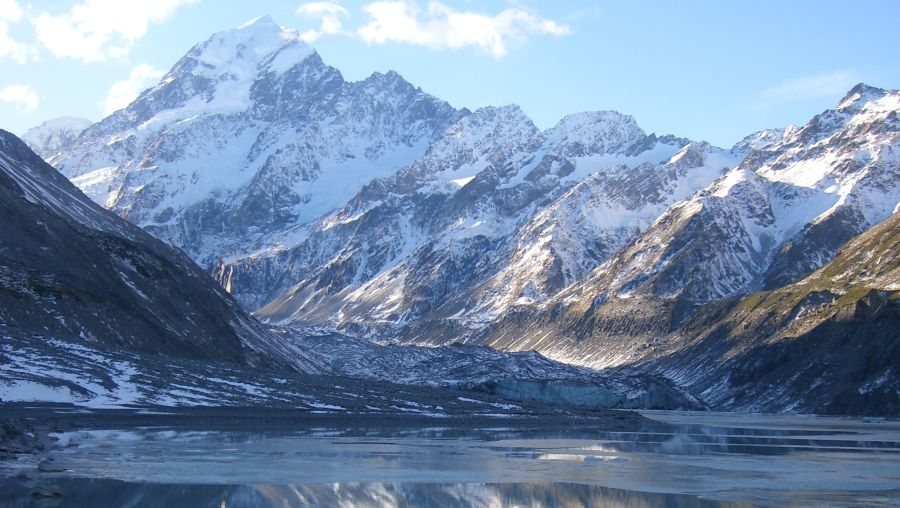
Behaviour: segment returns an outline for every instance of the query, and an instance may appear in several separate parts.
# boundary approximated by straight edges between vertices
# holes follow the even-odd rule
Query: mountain
[[[481,339],[487,344],[513,350],[535,348],[551,357],[599,367],[630,363],[656,347],[658,340],[678,330],[699,308],[761,290],[776,289],[800,279],[827,263],[846,241],[889,217],[900,204],[900,127],[896,116],[900,105],[900,92],[859,85],[849,92],[836,108],[818,115],[802,128],[785,131],[783,138],[750,153],[739,166],[689,198],[676,203],[627,245],[583,280],[565,289],[544,304],[509,314]]]
[[[707,403],[723,409],[751,411],[790,411],[823,414],[850,414],[897,415],[900,411],[900,373],[897,360],[900,356],[900,224],[900,212],[895,212],[890,218],[848,242],[830,262],[800,281],[775,290],[751,294],[732,305],[712,307],[700,312],[673,335],[658,345],[647,370],[664,374],[699,393]]]
[[[351,334],[379,338],[415,334],[422,323],[432,323],[424,333],[434,340],[455,340],[467,330],[477,330],[515,305],[542,300],[581,278],[671,204],[712,181],[738,159],[732,152],[677,138],[645,134],[631,117],[614,112],[585,113],[564,118],[558,125],[541,133],[516,106],[483,109],[462,119],[420,159],[388,178],[372,181],[343,208],[310,226],[295,246],[262,249],[249,257],[223,265],[219,272],[225,286],[250,308],[270,300],[256,315],[277,323],[325,323]]]
[[[94,122],[87,119],[76,117],[61,117],[43,122],[39,126],[31,128],[22,135],[21,139],[33,150],[44,159],[50,159],[61,151],[72,145],[80,134]]]
[[[246,310],[261,309],[258,315],[277,323],[325,323],[354,335],[409,334],[404,327],[418,320],[432,320],[452,334],[458,328],[475,331],[516,305],[543,300],[584,276],[670,205],[704,186],[737,163],[742,154],[679,138],[645,133],[630,116],[610,111],[573,114],[542,133],[517,106],[459,111],[415,88],[392,71],[349,84],[292,32],[263,17],[237,29],[219,33],[190,50],[157,85],[141,94],[131,105],[90,127],[51,162],[94,200],[183,251],[213,273]],[[571,237],[535,245],[547,232],[572,226]],[[602,214],[588,208],[613,193],[616,197]],[[578,208],[582,215],[563,225]]]
[[[412,86],[395,73],[375,74],[359,83],[347,82],[294,33],[264,17],[198,44],[156,85],[120,111],[90,127],[50,161],[94,200],[183,251],[211,273],[242,307],[272,325],[320,330],[383,343],[442,345],[464,342],[513,351],[535,350],[552,359],[595,367],[636,366],[656,359],[654,351],[679,352],[661,346],[710,312],[723,312],[752,293],[788,287],[828,263],[846,242],[889,217],[900,204],[898,157],[900,93],[859,84],[837,105],[802,125],[756,132],[728,149],[682,138],[645,132],[632,117],[613,111],[579,112],[542,131],[516,106],[458,110]]]
[[[316,372],[317,368],[295,351],[279,343],[272,334],[244,312],[207,274],[197,268],[187,257],[94,203],[12,134],[0,130],[0,249],[0,321],[4,335],[49,342],[51,337],[64,338],[102,348],[119,349],[155,355],[247,365],[266,366]]]
[[[340,207],[373,177],[386,176],[420,156],[451,125],[465,114],[412,86],[395,73],[375,74],[360,82],[346,82],[337,70],[324,64],[316,52],[299,39],[298,33],[282,28],[265,16],[236,29],[220,32],[190,50],[157,85],[143,92],[132,104],[86,129],[75,143],[52,158],[50,162],[94,200],[169,243],[182,249],[203,266],[210,266],[218,258],[238,255],[265,233],[288,237],[294,225],[304,223]]]
[[[290,407],[298,411],[446,416],[445,410],[462,414],[562,411],[558,406],[597,408],[622,407],[697,408],[698,402],[656,374],[606,376],[592,370],[561,364],[533,354],[511,354],[483,348],[411,348],[378,346],[340,337],[271,330],[240,310],[232,298],[184,254],[97,205],[14,136],[0,130],[0,282],[0,400],[70,402],[91,406],[198,405],[254,405]],[[520,400],[524,405],[501,403],[502,399]],[[473,395],[457,400],[459,390]]]

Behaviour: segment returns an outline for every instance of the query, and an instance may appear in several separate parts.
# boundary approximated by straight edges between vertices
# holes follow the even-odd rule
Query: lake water
[[[52,453],[54,467],[65,472],[33,474],[34,458],[1,464],[0,506],[268,507],[319,506],[742,506],[771,505],[814,506],[900,506],[900,421],[670,412],[646,412],[661,424],[618,433],[588,427],[516,428],[499,420],[496,426],[473,429],[452,425],[421,428],[387,429],[377,427],[311,428],[300,431],[206,431],[151,426],[124,430],[81,430],[59,434],[61,448]],[[63,493],[59,499],[34,499],[34,487],[52,485]]]

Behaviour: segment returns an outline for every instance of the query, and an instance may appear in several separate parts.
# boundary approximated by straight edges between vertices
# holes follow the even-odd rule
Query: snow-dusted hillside
[[[86,343],[100,349],[123,349],[129,352],[243,365],[276,366],[307,372],[320,371],[300,353],[278,340],[264,327],[242,311],[230,297],[184,255],[93,202],[13,135],[0,129],[0,231],[0,333],[42,345],[49,336]]]
[[[900,374],[897,360],[900,356],[900,237],[900,212],[895,212],[890,218],[846,243],[829,263],[800,281],[775,290],[751,294],[724,312],[700,312],[678,331],[659,343],[657,351],[639,365],[641,370],[662,373],[699,394],[707,404],[724,409],[748,411],[891,415],[900,414]]]
[[[21,138],[29,147],[46,160],[51,158],[74,143],[78,136],[94,122],[87,119],[76,117],[62,117],[43,122],[38,126],[32,128],[25,132]]]
[[[762,289],[774,289],[797,280],[825,264],[847,240],[889,217],[900,206],[900,92],[859,85],[849,92],[837,107],[818,115],[802,128],[785,130],[781,137],[750,153],[740,165],[688,199],[676,203],[587,278],[567,288],[545,304],[510,316],[486,336],[487,343],[512,350],[536,348],[554,358],[598,366],[633,362],[655,349],[658,339],[674,331],[701,306]]]
[[[183,250],[202,265],[209,266],[216,258],[235,255],[264,234],[272,234],[314,219],[341,206],[372,179],[387,176],[422,155],[433,142],[464,113],[408,84],[397,73],[374,74],[362,82],[348,83],[291,30],[281,28],[266,16],[239,28],[218,33],[189,51],[154,88],[144,91],[132,104],[87,129],[77,141],[50,161],[94,200]]]

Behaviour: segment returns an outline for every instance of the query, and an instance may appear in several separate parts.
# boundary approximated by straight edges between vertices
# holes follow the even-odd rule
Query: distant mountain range
[[[553,359],[583,365],[660,373],[709,398],[714,407],[835,412],[878,412],[897,383],[897,371],[860,364],[813,387],[800,373],[834,362],[842,349],[834,346],[811,363],[785,362],[784,372],[800,376],[779,386],[785,393],[746,388],[733,374],[767,358],[761,347],[797,327],[818,327],[824,311],[845,305],[846,281],[827,289],[836,299],[822,304],[821,314],[800,313],[778,325],[734,313],[759,295],[789,291],[827,265],[847,242],[893,216],[900,203],[900,93],[859,84],[836,105],[803,125],[752,133],[730,149],[669,135],[646,134],[629,115],[608,111],[573,114],[543,132],[516,106],[458,110],[408,83],[394,71],[349,83],[291,31],[264,17],[240,28],[219,33],[190,50],[161,81],[124,108],[73,137],[44,126],[31,145],[92,199],[188,254],[246,309],[270,324],[339,333],[383,343],[438,345],[465,342],[514,351],[535,350]],[[837,384],[850,381],[858,395],[836,404]],[[723,332],[734,319],[741,322],[742,357],[733,350],[735,331]],[[849,336],[868,319],[836,329]],[[887,327],[884,340],[888,350],[899,338]],[[881,311],[896,320],[895,297]],[[899,288],[886,282],[875,289],[893,294]]]
[[[379,346],[336,335],[325,336],[271,329],[246,314],[220,286],[182,253],[94,203],[13,135],[0,129],[0,277],[0,400],[61,402],[103,407],[158,405],[267,405],[317,412],[382,415],[391,414],[446,416],[486,413],[505,415],[538,411],[559,413],[559,406],[600,408],[621,407],[695,408],[701,404],[658,375],[641,373],[607,374],[555,362],[533,353],[506,353],[483,347],[412,348]],[[334,375],[350,386],[336,390]],[[447,389],[464,391],[470,396],[459,398]],[[415,389],[393,386],[390,382],[414,385]],[[513,399],[525,406],[500,401]]]

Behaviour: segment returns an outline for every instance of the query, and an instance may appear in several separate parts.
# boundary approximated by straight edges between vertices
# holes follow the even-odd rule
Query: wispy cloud
[[[331,35],[341,33],[343,28],[342,17],[349,16],[349,11],[339,4],[328,2],[308,2],[300,5],[296,10],[297,15],[314,19],[319,21],[319,28],[306,31],[299,36],[305,41],[310,42],[317,40],[323,35]]]
[[[24,11],[18,3],[14,0],[0,0],[0,59],[5,58],[9,58],[15,62],[22,64],[37,58],[37,49],[33,46],[16,41],[10,34],[9,27],[11,23],[18,23],[23,20]]]
[[[19,112],[26,113],[31,111],[38,107],[39,103],[38,93],[30,86],[23,84],[15,84],[4,87],[0,92],[0,101],[14,105]]]
[[[416,0],[380,0],[363,5],[362,10],[363,19],[362,24],[350,29],[344,29],[344,18],[349,17],[351,13],[340,4],[329,2],[313,2],[301,4],[296,10],[297,14],[317,21],[320,25],[301,34],[301,38],[309,42],[326,35],[338,34],[359,39],[371,45],[393,43],[416,45],[438,50],[471,47],[497,58],[505,56],[513,45],[525,42],[529,37],[538,35],[563,36],[570,33],[569,25],[543,18],[532,10],[516,5],[495,13],[456,10],[436,0],[429,0],[424,10]]]
[[[765,107],[787,103],[836,95],[846,92],[859,81],[859,76],[852,70],[842,70],[829,73],[805,76],[788,80],[761,92],[758,98],[757,107]]]
[[[132,68],[127,78],[116,82],[111,86],[103,103],[104,115],[108,115],[127,106],[144,90],[152,85],[160,78],[164,75],[164,71],[145,63],[136,66]]]
[[[151,23],[158,23],[167,19],[179,8],[185,5],[195,3],[200,0],[87,0],[74,6],[67,12],[56,16],[43,11],[31,20],[37,34],[38,41],[54,55],[60,57],[78,59],[88,62],[127,56],[135,42],[145,36]]]
[[[417,3],[410,0],[376,1],[364,6],[363,11],[369,18],[368,23],[357,30],[356,34],[369,44],[381,44],[392,42],[424,46],[435,49],[454,49],[466,47],[474,47],[497,58],[505,57],[511,44],[524,42],[531,35],[544,35],[561,36],[569,34],[570,26],[542,18],[533,11],[517,6],[508,8],[496,14],[488,14],[468,11],[457,11],[437,1],[429,1],[424,12]]]

